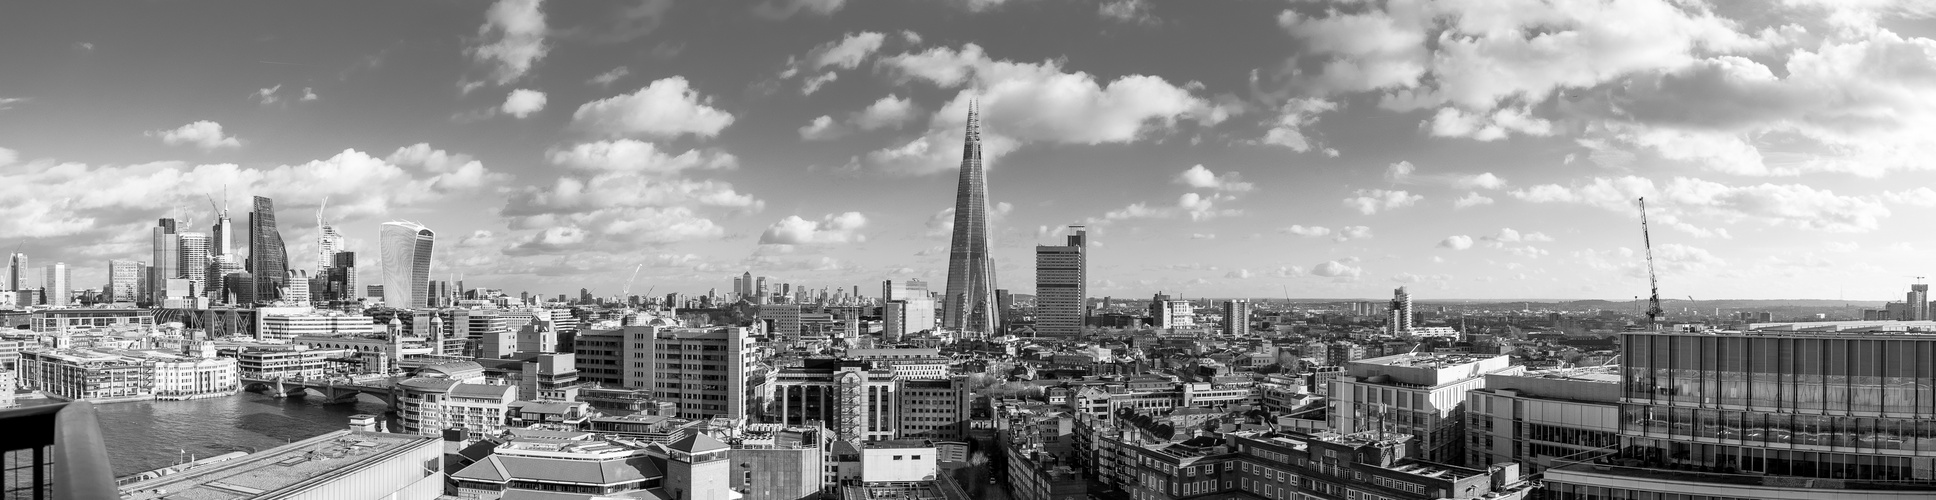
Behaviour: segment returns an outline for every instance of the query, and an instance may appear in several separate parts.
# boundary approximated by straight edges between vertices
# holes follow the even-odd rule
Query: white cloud
[[[545,93],[526,89],[516,89],[509,93],[500,110],[505,113],[521,119],[541,111],[545,106],[547,98]]]
[[[499,0],[490,6],[486,13],[486,21],[478,30],[480,45],[470,47],[468,51],[474,60],[491,66],[492,78],[500,85],[511,83],[526,74],[548,51],[544,38],[547,32],[545,16],[541,10],[541,0]]]
[[[852,123],[863,130],[874,130],[886,128],[897,128],[914,119],[919,115],[920,110],[913,105],[911,99],[890,95],[877,100],[862,111],[852,117]]]
[[[1363,239],[1372,237],[1372,229],[1366,226],[1346,226],[1340,228],[1337,235],[1333,240],[1341,242],[1357,239]]]
[[[1107,20],[1131,24],[1155,24],[1159,21],[1151,14],[1151,4],[1146,0],[1110,0],[1099,5],[1098,15]]]
[[[1800,184],[1764,184],[1748,186],[1731,186],[1695,178],[1676,177],[1666,185],[1658,187],[1649,179],[1630,176],[1619,178],[1594,178],[1589,182],[1572,186],[1540,185],[1513,191],[1512,196],[1527,202],[1581,204],[1624,213],[1636,213],[1635,199],[1648,196],[1650,215],[1657,214],[1666,225],[1694,233],[1725,237],[1725,231],[1700,229],[1684,221],[1688,217],[1697,217],[1727,223],[1746,221],[1832,232],[1863,232],[1878,229],[1880,220],[1892,214],[1881,200],[1870,197],[1836,195],[1831,191]]]
[[[18,161],[19,157],[18,152],[14,150],[0,147],[0,167],[3,167],[11,165]]]
[[[224,148],[236,148],[241,146],[241,142],[237,137],[225,135],[222,125],[214,121],[202,120],[187,124],[172,130],[158,130],[145,132],[144,135],[151,137],[159,137],[166,145],[191,145],[206,151]]]
[[[1548,136],[1553,134],[1553,125],[1548,120],[1532,117],[1530,109],[1523,107],[1502,108],[1489,113],[1470,113],[1455,107],[1441,108],[1428,123],[1433,136],[1444,137],[1464,137],[1486,142],[1504,139],[1514,132],[1534,136]]]
[[[1288,101],[1281,106],[1275,120],[1267,124],[1268,128],[1260,143],[1285,147],[1300,153],[1308,152],[1315,148],[1322,148],[1327,155],[1334,157],[1338,156],[1336,149],[1324,148],[1308,136],[1306,129],[1315,125],[1320,114],[1335,110],[1339,107],[1335,102],[1317,98],[1296,98]]]
[[[764,231],[759,240],[762,245],[795,245],[834,244],[854,242],[865,242],[865,236],[857,232],[866,225],[866,218],[858,212],[846,212],[838,215],[828,215],[817,221],[806,220],[796,215],[788,217],[774,224]]]
[[[848,33],[843,39],[817,47],[807,57],[810,69],[821,69],[831,67],[842,69],[853,69],[881,48],[885,40],[885,34],[878,32]]]
[[[807,78],[802,84],[802,95],[810,95],[816,92],[823,86],[838,79],[838,74],[833,72],[828,72],[816,76]]]
[[[1473,244],[1473,238],[1463,235],[1455,235],[1446,238],[1437,244],[1437,247],[1455,250],[1465,250],[1471,248]]]
[[[1217,191],[1246,192],[1253,190],[1255,186],[1251,183],[1241,181],[1240,175],[1236,172],[1228,172],[1222,175],[1216,175],[1202,165],[1198,164],[1180,173],[1175,182],[1199,189],[1208,189]]]
[[[1288,234],[1309,237],[1321,237],[1329,235],[1332,231],[1328,228],[1320,226],[1311,226],[1293,225],[1279,230]]]
[[[298,99],[305,102],[318,100],[319,98],[310,87],[305,87],[303,90],[303,95]]]
[[[1238,269],[1226,273],[1224,277],[1232,279],[1248,279],[1254,276],[1252,272],[1247,269]]]
[[[847,0],[767,0],[754,7],[754,13],[759,16],[771,20],[785,20],[800,12],[804,12],[824,16],[829,16],[842,8]]]
[[[580,106],[573,114],[573,127],[608,136],[672,138],[687,134],[712,138],[735,120],[733,115],[710,106],[712,100],[691,89],[685,77],[675,76],[655,81],[635,92],[590,102]]]
[[[1481,195],[1476,192],[1471,192],[1464,196],[1459,198],[1454,201],[1454,207],[1462,209],[1476,206],[1491,205],[1496,201],[1492,198]]]
[[[1344,205],[1355,209],[1366,215],[1374,214],[1382,210],[1388,211],[1394,209],[1408,207],[1423,199],[1422,195],[1413,195],[1403,190],[1385,190],[1381,189],[1365,190],[1356,190],[1354,197],[1343,199]]]
[[[1454,187],[1469,189],[1474,188],[1495,190],[1504,188],[1507,184],[1504,180],[1489,172],[1457,178],[1453,182]]]
[[[1400,183],[1410,182],[1414,173],[1416,172],[1416,167],[1408,161],[1401,161],[1395,163],[1389,164],[1384,174],[1384,178],[1387,182]]]
[[[1191,239],[1196,240],[1212,240],[1216,239],[1217,235],[1213,233],[1191,233]]]
[[[593,77],[587,81],[587,84],[601,86],[609,86],[624,77],[629,76],[630,72],[629,68],[623,66],[619,66]]]
[[[279,84],[274,86],[260,89],[250,96],[255,100],[260,104],[265,105],[275,104],[281,100],[276,94],[282,86]]]
[[[823,115],[812,120],[809,124],[798,129],[799,134],[803,140],[814,141],[822,141],[835,139],[846,136],[848,132],[846,128],[836,123],[830,116]]]
[[[629,173],[660,176],[677,174],[690,169],[731,169],[737,167],[737,157],[721,151],[692,149],[675,156],[663,151],[655,143],[626,139],[607,141],[600,141],[578,144],[567,150],[553,150],[547,153],[547,159],[553,164],[583,171]]]
[[[1936,191],[1928,187],[1919,187],[1911,190],[1885,192],[1882,198],[1891,203],[1928,208],[1936,207]]]
[[[1312,266],[1310,274],[1322,277],[1333,277],[1354,278],[1360,276],[1363,272],[1362,268],[1354,266],[1339,260],[1331,260]]]

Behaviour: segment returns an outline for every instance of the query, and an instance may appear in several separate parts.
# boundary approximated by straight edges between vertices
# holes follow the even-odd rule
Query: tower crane
[[[1644,196],[1637,201],[1640,212],[1643,232],[1643,242],[1646,255],[1650,287],[1649,307],[1646,311],[1650,327],[1657,329],[1659,318],[1663,315],[1658,292],[1658,283],[1651,246],[1651,239],[1645,209]]]
[[[628,301],[630,296],[629,292],[641,269],[643,264],[641,263],[636,266],[634,272],[629,279],[618,298],[620,302]]]

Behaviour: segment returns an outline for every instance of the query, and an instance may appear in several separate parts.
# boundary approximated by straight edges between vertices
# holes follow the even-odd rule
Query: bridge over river
[[[281,377],[267,378],[245,376],[240,378],[242,387],[249,392],[265,393],[275,397],[306,397],[313,394],[330,403],[353,403],[359,395],[368,395],[381,400],[393,411],[397,410],[401,392],[396,383],[408,377],[400,376],[375,376],[348,378],[344,377],[316,378],[285,378]]]

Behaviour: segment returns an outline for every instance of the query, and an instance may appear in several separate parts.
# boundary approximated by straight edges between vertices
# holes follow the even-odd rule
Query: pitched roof
[[[728,445],[714,438],[699,433],[695,433],[671,444],[667,447],[673,450],[689,453],[698,453],[730,449]]]

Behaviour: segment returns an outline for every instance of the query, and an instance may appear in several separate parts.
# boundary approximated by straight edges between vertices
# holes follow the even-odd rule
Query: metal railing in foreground
[[[4,466],[0,470],[0,498],[44,500],[86,500],[118,498],[115,482],[93,405],[83,400],[61,404],[0,410],[0,452],[4,452]]]

